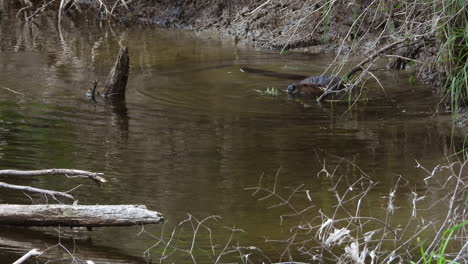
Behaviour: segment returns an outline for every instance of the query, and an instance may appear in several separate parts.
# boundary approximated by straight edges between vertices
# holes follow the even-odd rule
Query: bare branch
[[[19,259],[14,262],[13,264],[21,264],[23,263],[31,257],[39,255],[43,253],[41,252],[37,249],[32,249],[24,255]]]
[[[80,177],[89,178],[99,183],[105,183],[108,181],[102,177],[103,173],[97,173],[88,171],[71,169],[55,169],[33,170],[26,171],[9,169],[7,170],[0,170],[0,176],[34,176],[57,175],[64,175],[71,178],[74,177]]]
[[[58,196],[67,198],[75,200],[73,196],[67,193],[63,192],[54,191],[42,189],[28,186],[15,185],[2,182],[0,182],[0,188],[4,188],[16,190],[31,192],[36,193],[40,193],[48,195],[52,197]]]

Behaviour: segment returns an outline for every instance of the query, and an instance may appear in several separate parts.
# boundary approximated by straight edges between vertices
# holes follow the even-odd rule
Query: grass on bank
[[[444,231],[438,252],[432,251],[427,257],[425,251],[422,245],[421,246],[420,251],[421,249],[421,255],[422,263],[425,264],[434,264],[432,263],[441,264],[451,263],[454,264],[458,263],[460,262],[455,262],[447,259],[446,252],[447,247],[455,231],[456,231],[463,228],[464,226],[468,225],[468,221],[459,224]],[[411,261],[412,264],[416,264],[415,262]]]
[[[451,106],[454,113],[458,113],[459,108],[468,105],[468,3],[464,0],[444,0],[442,7],[444,17],[439,35],[443,42],[441,55],[439,59],[439,63],[443,67],[447,77],[447,89],[450,95]]]

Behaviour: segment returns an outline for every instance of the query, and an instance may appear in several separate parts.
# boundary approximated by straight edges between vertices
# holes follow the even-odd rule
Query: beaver
[[[325,90],[329,89],[334,90],[340,90],[343,86],[341,78],[335,75],[322,75],[320,76],[314,76],[306,78],[297,83],[295,83],[288,85],[287,90],[288,94],[293,95],[312,95],[319,96],[323,94]]]
[[[296,84],[292,84],[288,85],[287,92],[290,95],[294,96],[298,95],[303,96],[319,96],[323,94],[326,89],[326,87],[321,86],[313,84],[309,84],[297,83]]]
[[[251,73],[265,76],[300,81],[295,83],[289,84],[286,91],[291,95],[308,95],[319,96],[323,94],[327,89],[336,90],[340,90],[345,87],[342,80],[339,76],[333,75],[324,75],[307,77],[302,75],[293,74],[285,73],[281,73],[265,70],[246,67],[242,67],[239,69],[243,72]]]

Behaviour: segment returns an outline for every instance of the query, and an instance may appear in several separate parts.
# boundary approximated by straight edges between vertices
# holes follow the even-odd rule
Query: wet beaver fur
[[[325,75],[308,77],[300,75],[284,73],[280,73],[266,70],[257,69],[245,67],[241,67],[242,72],[252,73],[261,75],[266,76],[279,78],[293,80],[297,80],[300,82],[293,83],[288,86],[286,91],[291,95],[319,96],[323,94],[326,89],[339,90],[343,88],[342,79],[335,75]]]
[[[297,83],[298,84],[289,84],[287,90],[288,94],[292,95],[296,95],[307,96],[307,95],[314,96],[319,96],[323,94],[326,88],[318,85]]]
[[[324,93],[325,89],[338,90],[342,88],[341,80],[342,81],[340,77],[334,75],[330,76],[326,75],[321,76],[314,76],[306,78],[297,83],[289,84],[287,90],[288,94],[295,95],[312,95],[319,96]]]

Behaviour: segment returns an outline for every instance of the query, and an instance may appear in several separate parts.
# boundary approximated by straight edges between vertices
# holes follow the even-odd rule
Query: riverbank
[[[428,82],[442,94],[445,90],[446,72],[436,64],[442,44],[429,24],[412,29],[417,24],[429,19],[431,12],[424,13],[414,9],[426,7],[422,5],[405,6],[378,1],[275,1],[267,0],[241,1],[226,3],[220,0],[178,1],[163,0],[158,2],[148,1],[140,1],[131,4],[119,14],[123,21],[156,24],[165,26],[186,28],[198,31],[214,30],[224,37],[231,37],[236,41],[246,41],[258,47],[277,50],[282,53],[289,52],[299,52],[315,54],[322,53],[334,53],[342,56],[335,61],[335,67],[339,67],[348,60],[348,55],[368,55],[400,39],[408,38],[407,42],[401,43],[382,55],[386,62],[388,69],[396,70],[411,69],[416,77]],[[416,39],[418,35],[425,38]]]
[[[350,55],[375,56],[363,71],[370,70],[373,64],[385,65],[388,70],[409,70],[414,78],[426,83],[456,115],[466,107],[468,95],[466,89],[468,85],[467,68],[468,37],[463,33],[468,25],[468,10],[464,1],[444,0],[430,2],[384,1],[380,0],[328,1],[284,0],[286,1],[262,0],[227,2],[220,0],[202,0],[180,1],[161,0],[132,2],[128,7],[119,9],[123,21],[156,24],[172,27],[187,28],[198,31],[214,30],[224,37],[232,37],[236,42],[241,41],[251,43],[258,47],[277,50],[281,53],[290,52],[297,52],[314,54],[331,53],[338,55],[326,71],[342,75]],[[376,78],[372,73],[356,77],[360,79]],[[382,51],[388,45],[392,48]]]
[[[42,256],[38,262],[90,259],[97,263],[145,263],[150,261],[165,263],[201,263],[226,262],[277,263],[283,261],[350,263],[352,256],[360,256],[360,262],[386,263],[390,258],[406,263],[422,261],[435,251],[439,257],[443,231],[466,219],[466,189],[459,184],[467,181],[463,163],[456,160],[458,156],[449,155],[464,146],[464,137],[456,137],[444,118],[432,118],[438,99],[420,82],[408,83],[411,76],[407,71],[377,72],[388,96],[378,101],[360,101],[350,112],[348,104],[320,105],[310,100],[256,92],[273,88],[284,89],[290,81],[240,72],[239,67],[246,65],[278,72],[302,74],[319,74],[330,65],[334,65],[334,56],[293,54],[285,56],[251,47],[199,36],[206,35],[176,29],[134,25],[127,27],[92,18],[87,21],[82,13],[75,21],[66,16],[58,23],[56,9],[28,23],[16,16],[18,10],[3,11],[0,23],[0,76],[3,92],[0,105],[0,167],[5,168],[71,167],[103,172],[109,175],[109,184],[102,188],[96,185],[75,188],[80,179],[61,181],[54,177],[21,178],[11,183],[68,190],[84,204],[142,203],[163,213],[167,220],[164,226],[78,230],[56,228],[37,233],[27,229],[7,229],[1,236],[3,251],[0,255],[0,263],[12,263],[31,248],[44,249],[59,242],[56,255]],[[99,99],[94,102],[84,97],[91,80],[105,81],[121,45],[127,45],[131,56],[131,71],[125,108],[117,108]],[[459,230],[447,246],[450,260],[462,262],[465,230]],[[46,200],[43,196],[1,191],[0,199],[9,203],[37,203]],[[377,83],[369,81],[364,85],[368,92],[382,91]],[[426,254],[421,256],[422,241]]]
[[[98,22],[102,26],[103,21],[117,21],[125,25],[140,24],[154,24],[170,28],[182,28],[200,32],[214,31],[218,36],[262,48],[276,50],[281,54],[295,52],[310,54],[335,54],[334,60],[322,73],[339,75],[348,81],[349,87],[357,87],[371,79],[379,80],[375,70],[406,70],[410,75],[409,84],[416,79],[424,82],[430,90],[441,98],[439,105],[446,105],[448,110],[456,115],[467,106],[468,92],[465,88],[468,84],[468,38],[463,32],[467,26],[468,14],[465,1],[447,0],[410,3],[398,0],[390,2],[381,0],[327,1],[286,0],[282,1],[266,0],[238,1],[233,3],[216,0],[171,1],[167,0],[152,1],[78,0],[63,0],[59,4],[52,2],[44,4],[34,1],[32,6],[21,8],[16,17],[24,16],[26,20],[34,19],[46,10],[61,11],[59,17],[66,15],[76,22],[83,19],[84,10],[91,14],[86,20]],[[349,61],[363,55],[367,61],[363,64]],[[361,72],[358,76],[354,70]]]
[[[451,0],[441,0],[428,3],[418,2],[371,0],[326,1],[286,0],[282,1],[268,0],[259,0],[228,2],[220,0],[209,0],[171,1],[167,0],[153,1],[113,1],[75,0],[77,1],[63,1],[59,8],[65,13],[82,15],[84,9],[94,8],[94,13],[106,20],[112,19],[128,24],[154,24],[170,27],[182,28],[198,31],[216,31],[222,38],[231,38],[236,42],[246,42],[262,48],[278,50],[281,54],[289,52],[297,52],[313,54],[330,53],[338,55],[326,71],[342,75],[346,74],[344,65],[348,63],[350,56],[361,55],[372,58],[365,66],[361,67],[363,72],[372,72],[372,66],[377,64],[391,70],[410,70],[414,77],[429,84],[429,89],[436,88],[438,95],[451,93],[447,100],[455,111],[460,107],[465,105],[464,101],[468,96],[464,90],[467,61],[465,54],[467,40],[462,33],[468,16],[464,3]],[[376,78],[372,73],[356,79]]]

